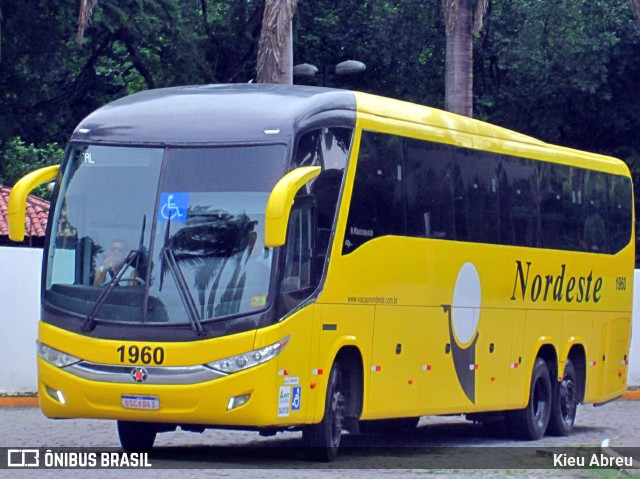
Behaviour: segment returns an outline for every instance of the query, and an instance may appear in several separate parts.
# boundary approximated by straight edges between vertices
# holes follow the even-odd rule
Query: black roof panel
[[[109,143],[154,144],[189,144],[272,141],[292,135],[294,131],[309,126],[327,124],[328,117],[333,126],[355,126],[355,96],[351,91],[303,86],[260,84],[232,84],[177,87],[145,91],[125,97],[108,104],[92,113],[79,124],[72,136],[72,140]],[[278,134],[265,135],[264,130],[280,130]]]

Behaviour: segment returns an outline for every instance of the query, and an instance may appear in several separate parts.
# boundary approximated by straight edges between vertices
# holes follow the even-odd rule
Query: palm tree
[[[455,113],[471,117],[473,113],[473,58],[472,35],[478,35],[482,28],[482,24],[489,0],[475,0],[475,16],[473,12],[474,0],[442,0],[446,31],[445,99],[445,109]]]
[[[640,0],[630,0],[633,13],[634,13],[638,26],[640,27]]]
[[[94,7],[96,6],[97,0],[81,0],[80,5],[78,19],[78,24],[77,37],[78,41],[82,40],[84,36],[84,33],[90,22]]]
[[[292,83],[292,69],[293,65],[292,52],[292,19],[295,13],[298,0],[266,0],[261,33],[258,48],[257,73],[257,81],[261,83]]]

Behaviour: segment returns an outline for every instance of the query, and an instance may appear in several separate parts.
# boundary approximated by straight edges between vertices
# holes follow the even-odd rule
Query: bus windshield
[[[138,323],[192,324],[197,331],[205,321],[261,311],[268,303],[273,252],[264,247],[264,218],[266,203],[271,190],[284,172],[286,147],[282,145],[182,148],[142,148],[89,145],[77,145],[70,148],[55,209],[46,269],[45,300],[49,305],[79,315],[86,325],[95,321]]]

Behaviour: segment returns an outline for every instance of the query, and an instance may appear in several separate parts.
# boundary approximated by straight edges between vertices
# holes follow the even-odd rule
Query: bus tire
[[[548,428],[548,434],[556,436],[568,436],[571,432],[573,428],[577,411],[578,401],[578,385],[575,369],[571,360],[567,358],[561,382],[554,381],[553,394],[553,398],[551,408],[551,413]]]
[[[120,443],[123,449],[127,451],[148,450],[152,448],[157,434],[157,428],[155,424],[151,423],[139,422],[123,421],[117,420],[117,427]]]
[[[530,393],[527,407],[521,410],[512,411],[508,411],[506,415],[507,426],[515,437],[526,440],[537,440],[543,437],[546,431],[548,425],[551,412],[552,396],[552,387],[549,373],[549,369],[545,361],[541,358],[537,358],[534,365],[530,386]]]
[[[342,381],[342,368],[339,362],[335,362],[333,366],[328,381],[324,415],[320,423],[307,426],[303,430],[303,438],[306,448],[307,459],[325,462],[330,462],[334,460],[337,454],[340,442],[346,408],[345,395],[343,391],[344,385]]]

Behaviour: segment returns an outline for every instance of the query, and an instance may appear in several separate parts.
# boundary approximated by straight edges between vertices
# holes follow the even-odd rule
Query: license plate
[[[159,397],[154,396],[121,395],[121,403],[123,408],[131,409],[148,410],[157,410],[160,408],[160,404]]]

